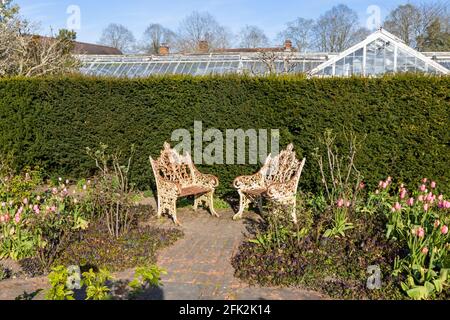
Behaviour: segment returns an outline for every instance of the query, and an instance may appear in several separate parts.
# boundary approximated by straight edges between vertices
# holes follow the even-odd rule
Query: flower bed
[[[259,226],[254,236],[242,244],[232,263],[236,270],[236,276],[253,284],[290,286],[300,285],[323,292],[335,298],[364,299],[446,299],[450,297],[448,269],[450,265],[448,226],[450,222],[450,203],[445,196],[437,192],[436,184],[425,179],[420,186],[409,191],[404,184],[395,185],[390,178],[381,182],[378,190],[363,195],[352,203],[340,197],[332,207],[326,207],[324,196],[302,195],[301,217],[302,225],[297,226],[280,223],[274,227],[270,217],[264,225]],[[348,213],[346,222],[350,227],[341,234],[337,232],[331,237],[329,231],[337,227],[336,212],[350,209],[353,205],[355,210]],[[367,285],[371,265],[381,271],[381,288],[374,288]]]
[[[132,199],[134,195],[130,193],[123,193],[120,199],[121,209],[126,207],[122,204],[126,202],[127,226],[119,235],[111,235],[105,216],[98,207],[97,194],[103,194],[101,180],[96,178],[92,180],[82,180],[75,184],[60,178],[53,182],[43,183],[39,170],[28,169],[21,175],[5,174],[0,183],[0,260],[5,259],[18,261],[21,268],[20,272],[30,276],[45,274],[54,266],[65,265],[91,266],[95,269],[106,268],[112,271],[116,271],[148,265],[156,262],[155,254],[157,250],[174,242],[183,235],[181,231],[174,229],[161,229],[151,226],[141,227],[139,221],[148,219],[152,209],[148,206],[136,206]],[[10,270],[1,268],[0,280],[9,277]]]

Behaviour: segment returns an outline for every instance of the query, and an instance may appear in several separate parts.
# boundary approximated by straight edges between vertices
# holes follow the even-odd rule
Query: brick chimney
[[[208,41],[202,40],[203,41],[199,41],[198,48],[198,52],[201,53],[208,53],[209,51],[209,46]]]
[[[284,47],[285,51],[292,51],[292,41],[290,40],[286,40],[284,44]]]
[[[158,54],[164,56],[165,56],[170,54],[170,50],[169,46],[165,43],[164,43],[159,47]]]

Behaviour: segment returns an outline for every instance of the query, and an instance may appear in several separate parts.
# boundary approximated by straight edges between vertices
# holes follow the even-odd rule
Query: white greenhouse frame
[[[432,67],[442,74],[446,75],[449,74],[449,70],[442,65],[405,44],[402,40],[385,30],[381,28],[379,30],[369,35],[366,39],[337,55],[308,72],[308,76],[320,76],[324,77],[333,76],[349,76],[340,74],[336,75],[336,63],[342,59],[361,49],[363,50],[361,73],[352,73],[355,75],[370,76],[374,74],[367,72],[366,64],[367,60],[367,46],[377,40],[382,40],[389,44],[393,44],[394,52],[393,73],[398,73],[398,68],[397,63],[400,49],[411,56],[422,61],[427,71],[429,66]],[[331,74],[325,74],[325,69],[331,66]],[[322,71],[324,71],[323,75],[318,74]]]

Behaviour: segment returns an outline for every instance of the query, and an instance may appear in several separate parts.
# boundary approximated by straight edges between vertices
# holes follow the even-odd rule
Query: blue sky
[[[381,10],[382,18],[392,9],[409,0],[277,0],[146,0],[99,0],[95,1],[81,0],[16,0],[15,3],[19,4],[23,16],[31,20],[40,22],[41,33],[49,33],[50,29],[56,30],[66,27],[69,16],[67,10],[70,5],[76,5],[80,8],[81,16],[81,27],[77,32],[79,41],[96,43],[99,39],[103,28],[112,22],[120,23],[128,27],[134,34],[138,40],[149,23],[160,23],[167,27],[176,30],[180,20],[193,11],[208,11],[215,16],[219,23],[226,26],[233,32],[238,32],[240,28],[247,24],[256,25],[263,29],[270,38],[274,38],[283,28],[286,22],[293,20],[297,17],[316,18],[335,5],[342,3],[357,11],[363,25],[367,18],[367,8],[371,5],[377,5]]]

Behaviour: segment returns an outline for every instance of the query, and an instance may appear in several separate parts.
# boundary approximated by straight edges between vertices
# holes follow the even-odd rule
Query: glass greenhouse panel
[[[377,39],[366,46],[366,75],[377,75],[394,72],[395,58],[395,46],[390,42],[385,41],[381,39]]]

